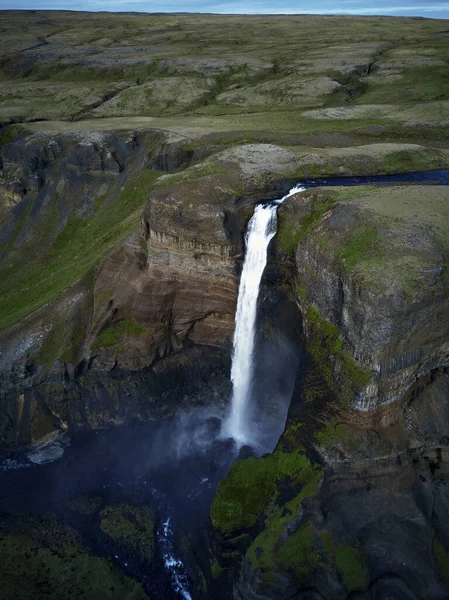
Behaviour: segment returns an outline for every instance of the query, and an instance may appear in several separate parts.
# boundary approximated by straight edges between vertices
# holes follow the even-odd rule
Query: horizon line
[[[224,17],[229,16],[244,17],[259,16],[268,17],[275,16],[279,17],[300,16],[329,17],[348,17],[369,18],[373,17],[390,18],[395,19],[400,18],[426,20],[449,20],[449,17],[436,17],[417,15],[397,15],[381,13],[361,14],[341,12],[330,13],[302,12],[285,12],[275,13],[251,12],[245,13],[198,11],[153,11],[111,10],[98,10],[80,9],[54,8],[0,8],[0,13],[5,12],[29,12],[33,13],[40,12],[53,12],[111,14],[120,14],[151,15],[158,16],[191,15],[220,16]]]

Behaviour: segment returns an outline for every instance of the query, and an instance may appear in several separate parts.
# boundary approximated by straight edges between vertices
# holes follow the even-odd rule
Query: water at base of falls
[[[257,304],[261,279],[266,265],[268,245],[276,232],[277,222],[277,208],[284,200],[292,194],[306,189],[300,186],[295,186],[287,195],[276,201],[256,205],[253,216],[249,222],[245,238],[246,244],[246,252],[240,282],[235,323],[231,377],[233,388],[233,393],[230,413],[225,426],[226,433],[233,438],[241,445],[258,445],[254,438],[250,409],[252,386]]]

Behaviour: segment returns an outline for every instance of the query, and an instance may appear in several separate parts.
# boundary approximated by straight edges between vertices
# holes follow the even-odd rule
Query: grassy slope
[[[133,173],[111,207],[97,200],[97,208],[90,218],[83,220],[72,215],[65,228],[48,247],[42,243],[55,225],[51,220],[52,216],[56,221],[57,215],[56,205],[44,227],[46,232],[39,230],[35,236],[38,240],[31,246],[23,246],[18,249],[10,248],[7,259],[0,263],[0,276],[2,283],[0,291],[0,300],[2,307],[0,318],[0,329],[18,321],[37,308],[56,296],[65,288],[86,274],[106,251],[138,227],[142,208],[147,200],[152,184],[160,173],[150,170],[144,170]]]

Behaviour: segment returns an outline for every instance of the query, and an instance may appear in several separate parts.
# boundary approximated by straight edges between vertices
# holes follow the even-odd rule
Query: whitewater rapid
[[[289,193],[280,199],[270,202],[256,205],[253,215],[249,222],[245,236],[246,248],[245,257],[240,281],[235,322],[231,376],[233,391],[230,414],[226,426],[227,433],[231,436],[240,444],[253,444],[252,430],[249,407],[250,407],[254,366],[254,350],[256,327],[257,304],[261,279],[266,265],[268,245],[276,233],[277,223],[277,210],[279,205],[292,194],[301,191],[306,188],[298,185],[291,189]]]

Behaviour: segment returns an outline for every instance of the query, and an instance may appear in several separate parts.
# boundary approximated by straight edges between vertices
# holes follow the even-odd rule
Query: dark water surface
[[[449,169],[435,170],[419,172],[405,173],[386,175],[363,176],[337,177],[310,179],[301,180],[298,184],[303,185],[307,188],[325,186],[333,187],[334,186],[360,186],[374,184],[418,184],[441,185],[449,185]]]
[[[143,582],[152,598],[160,599],[190,598],[191,583],[187,569],[176,550],[180,536],[194,531],[208,522],[210,507],[218,484],[237,457],[233,440],[217,440],[220,424],[219,419],[199,409],[163,422],[77,434],[71,440],[66,436],[58,439],[40,455],[16,453],[0,461],[0,514],[12,512],[56,515],[61,521],[71,525],[81,534],[84,544],[96,555],[109,557],[128,574]],[[145,572],[139,561],[102,533],[100,527],[93,525],[91,517],[72,510],[70,502],[81,496],[101,497],[105,506],[121,503],[153,507],[156,512],[156,565],[152,573]],[[63,455],[51,462],[36,465],[29,459],[46,461],[61,453],[63,448]]]

